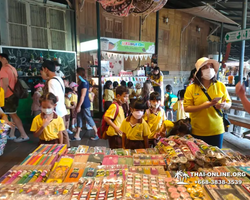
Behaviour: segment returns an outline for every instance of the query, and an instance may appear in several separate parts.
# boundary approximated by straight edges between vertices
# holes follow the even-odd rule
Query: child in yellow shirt
[[[56,106],[57,98],[54,94],[50,93],[46,95],[41,97],[41,114],[37,115],[33,120],[30,131],[34,132],[34,136],[39,138],[40,139],[39,144],[62,144],[63,142],[62,131],[66,130],[65,129],[64,123],[62,118],[55,113],[54,110]]]
[[[163,123],[166,119],[165,112],[160,106],[161,102],[161,96],[158,92],[154,92],[150,94],[150,108],[146,110],[146,112],[144,116],[144,119],[148,124],[149,125],[151,134],[150,133],[148,137],[149,141],[149,144],[155,146],[156,143],[155,138],[156,140],[156,136],[160,131],[161,127]]]
[[[74,83],[76,82],[71,82],[70,84],[70,88],[73,90],[72,95],[70,99],[72,104],[76,107],[78,99],[77,90],[78,84]],[[75,108],[70,110],[71,112],[71,121],[72,131],[76,131],[77,123],[77,119],[76,121],[77,115],[77,113]]]
[[[121,126],[120,129],[123,133],[122,140],[122,147],[128,149],[139,149],[148,148],[148,135],[150,135],[151,134],[149,126],[143,118],[145,106],[144,102],[141,100],[136,100],[132,106],[131,112],[132,114],[123,121]]]
[[[66,124],[65,124],[67,132],[70,134],[73,134],[73,132],[69,130],[70,118],[70,116],[71,110],[75,109],[76,105],[77,104],[73,104],[75,103],[71,101],[71,99],[73,91],[71,88],[67,87],[66,89],[65,87],[65,103],[67,111],[67,115],[65,117]]]
[[[129,93],[128,89],[122,86],[118,86],[116,90],[116,98],[105,113],[104,115],[104,119],[108,125],[109,125],[107,130],[105,134],[108,136],[109,144],[109,145],[111,149],[120,148],[122,147],[122,132],[120,129],[120,127],[122,123],[125,118],[124,111],[122,105],[125,103],[127,103],[129,97]],[[118,113],[117,111],[118,109]]]
[[[109,80],[105,83],[104,88],[104,111],[106,111],[112,103],[114,99],[114,95],[112,81]]]

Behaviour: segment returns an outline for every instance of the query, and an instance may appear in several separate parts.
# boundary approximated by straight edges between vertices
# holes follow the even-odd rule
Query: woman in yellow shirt
[[[113,90],[112,81],[107,81],[104,86],[104,102],[105,100],[104,107],[104,113],[107,110],[112,103],[114,99],[114,94]]]
[[[122,138],[122,147],[128,149],[133,149],[131,150],[137,149],[141,149],[148,148],[148,135],[150,135],[150,129],[148,125],[144,119],[143,118],[144,111],[145,107],[145,103],[144,102],[140,100],[136,100],[133,105],[132,108],[132,114],[123,121],[121,125],[120,129],[123,133]]]
[[[204,140],[208,144],[221,148],[223,143],[223,134],[225,131],[223,122],[223,118],[221,117],[222,109],[229,109],[231,106],[231,101],[227,90],[224,84],[216,80],[216,75],[219,69],[219,64],[217,61],[203,57],[198,60],[195,65],[197,70],[195,77],[194,84],[188,85],[184,98],[184,106],[185,112],[191,113],[190,114],[192,129],[192,133],[196,138]],[[205,92],[210,96],[211,100],[210,102]]]
[[[50,93],[49,92],[46,96],[42,96],[41,105],[41,114],[37,115],[33,120],[30,131],[34,132],[34,136],[39,138],[40,139],[39,144],[62,144],[63,142],[62,131],[66,130],[65,129],[64,123],[62,118],[55,113],[54,110],[56,106],[57,98],[54,94]]]
[[[150,77],[151,82],[155,92],[157,92],[161,94],[162,90],[161,92],[161,88],[163,84],[163,76],[161,75],[160,68],[158,67],[154,67],[153,72],[151,73],[153,73]]]

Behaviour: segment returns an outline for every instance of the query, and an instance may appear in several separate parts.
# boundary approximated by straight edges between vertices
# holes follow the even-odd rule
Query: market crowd
[[[76,73],[77,83],[68,81],[60,71],[60,67],[58,63],[53,61],[44,61],[41,68],[40,72],[45,84],[41,83],[36,84],[32,96],[33,102],[31,110],[34,117],[30,130],[35,137],[39,137],[39,144],[48,144],[63,143],[70,146],[69,134],[74,134],[73,140],[81,140],[80,134],[81,128],[93,129],[95,135],[90,139],[97,140],[100,138],[108,139],[111,148],[122,148],[131,149],[146,148],[154,146],[160,138],[172,135],[180,135],[191,134],[195,137],[203,140],[207,143],[214,146],[222,147],[223,139],[223,135],[226,126],[224,111],[231,107],[231,99],[224,84],[216,79],[219,68],[219,64],[217,61],[205,57],[198,59],[195,65],[195,69],[191,71],[189,79],[184,88],[175,94],[171,85],[163,85],[163,75],[158,66],[154,65],[148,79],[143,83],[137,82],[134,86],[133,82],[112,82],[109,80],[104,83],[103,94],[103,101],[104,113],[101,125],[98,129],[93,118],[93,101],[96,99],[93,91],[93,87],[86,79],[84,68],[77,68]],[[16,112],[19,100],[13,92],[18,77],[16,69],[8,63],[8,55],[4,54],[0,54],[0,62],[1,66],[0,77],[0,98],[4,95],[4,107],[0,111],[0,115],[9,125],[17,127],[21,134],[19,138],[15,138],[15,128],[12,128],[8,138],[19,143],[30,139],[25,132],[21,121]],[[238,84],[236,88],[236,92],[243,101],[243,105],[247,107],[250,104],[245,97],[245,91],[242,85]],[[177,116],[175,122],[173,114],[176,110]],[[11,117],[11,123],[8,119],[7,115]]]

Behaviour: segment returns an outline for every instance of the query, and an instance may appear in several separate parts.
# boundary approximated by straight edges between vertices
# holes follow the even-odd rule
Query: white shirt
[[[48,91],[54,94],[58,99],[57,105],[56,108],[56,112],[58,116],[63,117],[68,114],[67,113],[67,112],[65,104],[65,87],[62,78],[58,77],[59,76],[55,76],[53,77],[57,79],[53,79],[49,80],[48,85]]]
[[[65,76],[63,72],[60,70],[59,72],[55,71],[56,76],[63,78]]]

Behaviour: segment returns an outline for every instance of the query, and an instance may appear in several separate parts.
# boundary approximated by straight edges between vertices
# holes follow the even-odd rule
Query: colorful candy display
[[[4,120],[0,120],[0,157],[3,153],[7,142],[7,137],[8,131],[10,127],[9,125],[5,124],[5,121]]]

